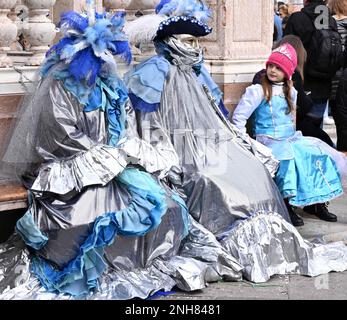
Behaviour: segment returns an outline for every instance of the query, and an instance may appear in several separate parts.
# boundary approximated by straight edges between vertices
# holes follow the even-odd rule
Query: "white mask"
[[[176,38],[182,42],[185,46],[190,47],[195,49],[199,49],[199,45],[198,38],[189,34],[181,34],[177,35],[174,35],[175,37]]]

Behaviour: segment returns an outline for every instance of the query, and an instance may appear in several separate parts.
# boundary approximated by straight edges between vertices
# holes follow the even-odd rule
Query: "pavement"
[[[339,273],[331,273],[315,277],[310,277],[295,275],[287,275],[273,276],[268,282],[260,284],[255,284],[247,281],[235,282],[224,282],[212,283],[205,289],[199,291],[187,293],[178,291],[173,294],[163,297],[157,298],[160,300],[263,300],[347,300],[347,271]],[[296,212],[304,218],[304,226],[298,228],[298,230],[303,237],[310,241],[317,238],[323,239],[327,242],[344,241],[347,246],[347,193],[332,201],[329,206],[329,210],[338,216],[338,222],[334,223],[326,222],[305,213],[301,209]],[[324,126],[325,131],[329,134],[334,142],[336,142],[336,134],[334,125]],[[345,187],[347,191],[347,181]]]

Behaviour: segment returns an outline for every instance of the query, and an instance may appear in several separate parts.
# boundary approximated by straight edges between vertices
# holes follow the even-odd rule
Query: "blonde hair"
[[[328,6],[332,11],[334,14],[347,16],[347,0],[329,0]]]
[[[284,4],[280,6],[278,10],[280,12],[282,10],[284,15],[287,16],[289,15],[289,9],[287,5],[285,4]]]

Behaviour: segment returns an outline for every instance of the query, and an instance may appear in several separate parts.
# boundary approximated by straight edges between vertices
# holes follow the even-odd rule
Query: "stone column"
[[[53,22],[57,25],[60,19],[61,12],[62,13],[68,11],[73,11],[82,12],[85,8],[85,6],[86,0],[57,0],[55,5],[53,9]]]
[[[13,65],[12,61],[7,55],[8,51],[10,51],[10,45],[16,40],[17,36],[17,26],[12,20],[8,18],[8,14],[10,13],[12,8],[16,5],[17,0],[0,0],[0,67],[9,67]]]
[[[49,46],[52,44],[56,34],[56,27],[48,17],[50,15],[50,11],[54,4],[56,0],[24,0],[24,4],[29,8],[29,20],[27,28],[24,28],[23,33],[27,38],[31,45],[31,51],[33,52],[33,56],[27,61],[26,65],[40,65],[45,58],[45,53],[49,50]]]
[[[61,13],[72,10],[81,13],[85,11],[86,5],[86,0],[57,0],[55,5],[53,9],[53,21],[56,25],[59,22]],[[95,0],[95,4],[98,12],[102,12],[103,8],[103,0]]]
[[[112,12],[123,11],[128,7],[131,2],[131,0],[103,0],[103,4],[105,9],[108,11]]]
[[[223,88],[225,104],[231,109],[237,104],[246,87],[250,84],[255,73],[263,68],[266,60],[271,51],[272,46],[273,26],[273,1],[265,0],[258,0],[254,1],[244,0],[209,0],[207,1],[213,12],[213,19],[212,23],[213,33],[199,41],[205,52],[205,58],[207,66],[216,82]]]
[[[132,0],[127,8],[127,21],[131,21],[135,19],[140,16],[150,14],[154,14],[156,5],[159,3],[159,0]],[[133,58],[135,62],[141,61],[155,54],[154,44],[150,43],[145,45],[141,45],[141,48],[136,48],[132,45]]]
[[[15,40],[11,45],[10,47],[12,51],[19,51],[23,50],[21,46],[18,41],[19,39],[19,37],[22,31],[22,22],[20,18],[18,17],[19,11],[20,13],[19,8],[21,4],[21,0],[16,0],[16,4],[14,6],[11,10],[10,14],[7,16],[16,24],[17,28],[17,36]]]

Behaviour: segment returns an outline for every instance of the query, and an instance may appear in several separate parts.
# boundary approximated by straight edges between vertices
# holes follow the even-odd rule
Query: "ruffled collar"
[[[105,74],[96,78],[96,83],[92,86],[88,86],[87,82],[77,81],[74,76],[70,74],[67,68],[64,68],[64,64],[58,64],[45,74],[45,70],[41,70],[45,76],[52,76],[54,79],[62,81],[65,89],[73,95],[84,108],[83,112],[90,112],[99,109],[105,112],[108,124],[108,144],[116,147],[119,141],[123,136],[125,131],[125,123],[126,119],[125,104],[128,98],[128,92],[122,80],[116,75]]]

